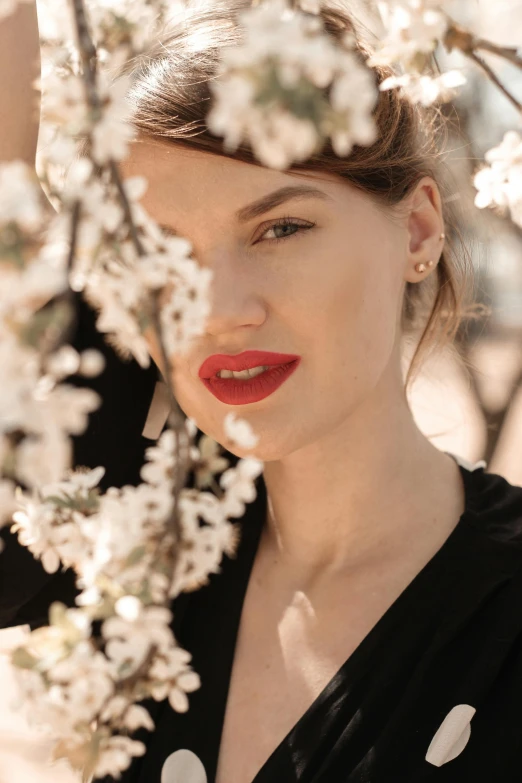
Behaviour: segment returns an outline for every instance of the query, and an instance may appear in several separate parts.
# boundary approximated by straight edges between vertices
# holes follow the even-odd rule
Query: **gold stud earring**
[[[419,263],[415,266],[415,270],[419,273],[423,273],[426,269],[426,265],[423,263]]]
[[[445,233],[441,233],[440,235],[440,239],[444,239],[445,237]]]

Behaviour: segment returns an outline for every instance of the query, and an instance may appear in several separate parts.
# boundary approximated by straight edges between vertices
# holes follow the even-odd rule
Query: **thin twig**
[[[487,51],[509,61],[516,66],[522,69],[522,57],[518,53],[518,48],[512,47],[507,47],[499,46],[487,40],[478,38],[479,39],[475,39],[474,48],[477,49]]]
[[[175,538],[175,547],[173,552],[174,572],[177,565],[181,540],[178,509],[180,492],[185,485],[188,472],[188,454],[185,454],[185,459],[181,461],[181,434],[185,429],[184,421],[172,387],[172,368],[163,337],[159,311],[158,299],[159,293],[153,296],[153,306],[150,314],[154,329],[157,336],[166,382],[168,398],[171,408],[171,417],[175,420],[171,424],[175,432],[175,479],[173,487],[173,506],[171,516],[167,524],[167,528],[171,528]]]
[[[72,317],[68,317],[66,324],[59,329],[58,333],[47,338],[46,343],[40,344],[40,372],[44,374],[47,360],[51,354],[55,352],[58,348],[69,342],[73,328],[77,322],[77,312],[75,307],[73,291],[68,281],[65,290],[54,298],[52,302],[53,306],[56,307],[62,304],[70,311]],[[66,267],[67,271],[67,281],[73,265],[76,252],[81,209],[80,202],[76,201],[73,206],[71,213],[70,238],[69,249]]]
[[[441,42],[449,53],[454,49],[458,49],[467,57],[476,63],[519,112],[522,112],[522,105],[501,81],[493,70],[477,53],[477,49],[486,50],[508,60],[522,69],[522,58],[517,54],[517,50],[510,47],[500,47],[484,39],[478,38],[472,33],[455,22],[447,13],[448,28]]]
[[[99,109],[100,103],[96,84],[97,64],[97,53],[89,31],[83,0],[71,0],[73,7],[73,14],[76,30],[79,52],[83,68],[83,79],[87,92],[87,103],[91,109]]]
[[[522,58],[518,53],[519,49],[515,47],[509,47],[501,46],[482,38],[476,36],[470,31],[458,24],[449,14],[445,13],[445,17],[448,23],[448,27],[443,40],[444,46],[451,52],[452,48],[457,48],[466,55],[476,50],[483,50],[496,55],[507,60],[518,67],[522,69]]]
[[[479,65],[493,82],[508,99],[515,108],[520,112],[522,112],[522,105],[511,93],[500,80],[495,73],[485,61],[474,52],[470,52],[467,56]]]
[[[110,173],[119,195],[124,212],[125,219],[130,231],[131,238],[137,255],[140,258],[146,254],[138,234],[137,229],[132,214],[131,206],[123,185],[117,163],[113,159],[109,163]]]

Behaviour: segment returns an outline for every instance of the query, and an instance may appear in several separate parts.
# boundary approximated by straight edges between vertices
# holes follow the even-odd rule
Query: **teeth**
[[[227,378],[246,379],[255,377],[270,368],[267,366],[259,366],[254,368],[253,368],[239,372],[237,372],[226,370],[222,370],[218,373],[218,377],[223,378]]]

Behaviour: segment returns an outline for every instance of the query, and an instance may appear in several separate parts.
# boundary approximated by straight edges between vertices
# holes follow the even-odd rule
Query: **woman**
[[[174,627],[179,643],[191,652],[203,686],[191,696],[188,714],[175,714],[167,703],[148,702],[157,730],[138,734],[148,749],[121,778],[128,783],[332,783],[518,780],[522,771],[522,489],[434,447],[416,426],[407,403],[400,362],[401,338],[423,317],[429,317],[415,360],[434,346],[437,333],[450,341],[461,318],[467,274],[443,242],[447,218],[433,151],[420,112],[392,93],[381,93],[376,114],[380,140],[342,160],[327,149],[301,166],[282,172],[260,167],[247,148],[224,156],[221,141],[204,129],[209,87],[220,48],[237,40],[236,12],[246,2],[229,2],[198,12],[161,42],[136,75],[130,95],[139,136],[122,168],[125,175],[144,174],[150,183],[141,203],[165,229],[190,238],[197,259],[214,270],[213,302],[205,333],[184,357],[173,357],[173,380],[180,406],[210,436],[223,442],[223,418],[231,410],[248,420],[261,439],[253,454],[265,462],[256,497],[241,521],[242,538],[235,559],[224,558],[221,571],[204,589],[176,598]],[[122,363],[105,348],[112,361],[100,382],[105,404],[87,433],[77,441],[76,462],[108,466],[107,483],[135,481],[146,439],[141,435],[157,378]],[[43,623],[50,599],[74,600],[74,583],[67,573],[48,579],[8,535],[10,560],[3,624]],[[203,382],[205,359],[218,354],[214,370],[247,351],[262,351],[281,356],[245,356],[248,367],[283,364],[279,386],[260,380]],[[352,25],[340,10],[322,11],[329,33],[338,39]],[[92,340],[92,313],[84,306],[76,343]],[[157,346],[149,338],[150,354],[161,369]],[[123,454],[128,462],[116,477],[115,467]],[[379,81],[390,74],[384,69],[375,72]]]

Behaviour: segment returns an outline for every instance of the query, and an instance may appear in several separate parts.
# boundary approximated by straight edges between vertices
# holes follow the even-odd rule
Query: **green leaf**
[[[28,669],[33,669],[38,663],[38,659],[31,655],[25,647],[18,647],[11,652],[11,663],[19,668]]]
[[[143,545],[141,545],[132,549],[125,561],[125,567],[131,567],[137,564],[142,560],[146,553],[146,547]]]

